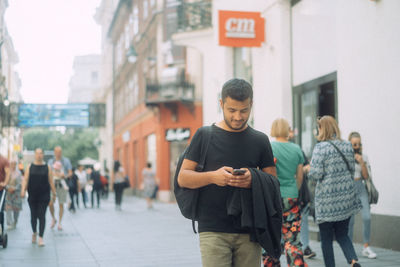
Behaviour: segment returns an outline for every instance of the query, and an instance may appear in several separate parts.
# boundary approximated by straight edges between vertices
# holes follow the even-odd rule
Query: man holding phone
[[[178,182],[181,187],[192,188],[200,188],[197,211],[199,219],[200,246],[203,267],[218,266],[238,266],[259,267],[261,263],[261,248],[259,244],[250,241],[249,230],[237,228],[234,224],[233,218],[228,216],[226,204],[233,191],[239,188],[251,190],[252,178],[248,168],[257,168],[276,177],[276,169],[274,164],[272,151],[268,137],[264,134],[249,127],[247,123],[250,116],[253,100],[253,90],[249,83],[241,79],[231,79],[223,85],[220,102],[224,117],[222,121],[212,125],[212,136],[208,148],[203,172],[196,172],[195,168],[200,160],[201,143],[205,133],[204,128],[200,128],[194,135],[183,163],[178,178]]]

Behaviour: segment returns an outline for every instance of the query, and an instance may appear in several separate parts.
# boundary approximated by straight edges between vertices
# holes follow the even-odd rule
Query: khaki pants
[[[249,234],[236,234],[212,232],[203,232],[199,234],[200,240],[200,247],[203,267],[261,267],[261,248],[259,244],[251,241],[250,240]]]

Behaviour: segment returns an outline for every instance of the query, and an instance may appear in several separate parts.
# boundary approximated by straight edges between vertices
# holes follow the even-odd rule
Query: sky
[[[69,81],[73,73],[73,60],[75,56],[90,54],[100,54],[101,37],[100,26],[93,20],[96,10],[101,0],[11,0],[5,14],[5,20],[15,48],[19,58],[19,62],[16,66],[16,70],[19,74],[22,82],[21,92],[24,103],[66,103],[68,98]]]

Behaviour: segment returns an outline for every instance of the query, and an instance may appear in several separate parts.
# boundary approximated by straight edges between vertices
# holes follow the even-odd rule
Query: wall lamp
[[[4,106],[8,107],[10,104],[10,102],[7,96],[6,95],[6,99],[5,97],[3,104],[4,104]]]
[[[127,58],[130,63],[135,63],[137,59],[138,54],[137,53],[133,45],[130,45],[129,49],[126,55]]]
[[[135,63],[137,60],[138,55],[133,45],[130,45],[128,52],[127,51],[126,56],[128,60],[128,62],[133,63]],[[152,57],[150,56],[146,59],[152,64],[153,64],[157,61],[157,57]]]

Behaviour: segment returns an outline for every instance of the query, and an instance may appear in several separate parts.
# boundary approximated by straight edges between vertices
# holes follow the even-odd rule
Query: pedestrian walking
[[[114,164],[113,172],[112,177],[112,186],[111,190],[115,190],[115,204],[116,210],[121,210],[121,208],[123,193],[124,189],[127,187],[125,177],[124,169],[120,163],[119,161],[115,161]]]
[[[72,176],[67,178],[69,191],[70,201],[71,201],[70,205],[69,210],[74,213],[76,212],[75,204],[75,202],[78,207],[78,196],[80,184],[79,186],[79,180],[76,174],[75,173],[75,168],[72,168]]]
[[[50,189],[52,192],[52,201],[55,201],[56,197],[56,190],[53,181],[51,168],[43,160],[43,151],[40,147],[35,150],[35,161],[27,167],[25,174],[25,178],[22,185],[21,196],[24,199],[26,190],[28,191],[28,201],[31,213],[31,225],[33,233],[32,236],[32,243],[36,243],[37,239],[37,221],[39,221],[39,235],[38,246],[44,246],[43,235],[44,235],[46,211],[50,201]]]
[[[310,215],[311,207],[311,202],[314,202],[313,198],[313,194],[309,196],[312,198],[309,203],[308,203],[302,208],[301,213],[300,239],[303,249],[304,258],[306,259],[315,257],[317,253],[313,251],[310,246],[309,241],[309,224],[308,219]],[[309,161],[303,151],[303,156],[305,160],[303,164],[303,179],[309,179],[307,177],[310,167]],[[306,180],[305,185],[308,186],[308,181]],[[303,184],[304,186],[304,181]]]
[[[272,151],[276,162],[277,176],[280,183],[280,190],[283,203],[283,221],[282,230],[284,243],[284,247],[288,266],[308,266],[304,261],[301,241],[300,243],[300,228],[301,222],[300,205],[298,200],[299,194],[299,190],[302,184],[303,178],[303,166],[304,158],[301,148],[296,144],[289,142],[289,132],[290,128],[287,120],[281,118],[276,120],[272,123],[271,132],[271,136],[275,137],[275,141],[271,143]],[[275,265],[280,259],[270,259],[267,257],[264,262],[264,265],[272,261]]]
[[[81,192],[82,198],[82,202],[84,207],[87,208],[87,204],[86,206],[87,200],[87,195],[86,188],[88,180],[87,177],[87,173],[84,169],[84,166],[82,165],[78,165],[78,167],[75,171],[75,175],[78,177],[79,183],[79,192]],[[77,205],[79,209],[79,197],[77,197]]]
[[[152,169],[152,165],[149,161],[146,166],[143,170],[142,172],[143,182],[143,192],[145,199],[146,197],[147,207],[149,209],[153,209],[153,200],[155,197],[155,192],[157,188],[158,184],[158,182],[156,176],[156,172]]]
[[[62,166],[60,170],[56,170],[54,174],[54,181],[55,187],[57,191],[57,198],[59,205],[59,218],[58,225],[57,229],[61,231],[62,229],[62,221],[64,210],[64,205],[67,201],[68,190],[65,179],[68,177],[72,176],[72,166],[69,159],[62,156],[62,149],[59,145],[54,148],[54,157],[49,160],[48,165],[52,167],[57,166],[60,164],[53,165],[58,161]],[[55,226],[57,222],[55,215],[54,202],[52,198],[49,203],[49,207],[52,218],[51,229]]]
[[[349,264],[354,267],[360,266],[352,243],[348,235],[350,217],[358,212],[361,208],[361,203],[357,195],[353,175],[355,167],[354,153],[350,142],[342,140],[337,122],[332,116],[324,116],[318,119],[318,134],[316,138],[320,142],[315,145],[312,156],[309,177],[317,181],[315,192],[315,210],[316,220],[320,229],[321,245],[324,261],[326,267],[334,267],[335,263],[333,247],[333,237],[335,237],[341,248]]]
[[[22,208],[22,200],[20,196],[21,195],[22,179],[22,175],[17,166],[17,162],[13,159],[10,164],[10,178],[9,182],[7,186],[7,191],[5,208],[7,217],[7,224],[9,230],[15,229],[19,218],[19,213]]]
[[[10,179],[10,164],[8,160],[0,154],[0,200],[2,196],[2,194],[6,194],[6,188]],[[0,236],[4,231],[4,214],[5,202],[3,202],[3,203],[0,207]]]
[[[109,170],[106,168],[105,167],[104,174],[105,175],[101,175],[102,189],[102,198],[107,199],[108,199],[109,187],[109,179],[110,181]]]
[[[102,189],[102,185],[100,177],[100,167],[101,169],[100,163],[96,163],[94,166],[94,170],[91,172],[89,181],[92,185],[91,198],[91,207],[94,208],[94,195],[96,195],[97,199],[97,208],[100,208],[100,197]]]
[[[370,241],[371,229],[371,219],[370,206],[367,192],[364,181],[370,178],[370,171],[371,167],[367,156],[362,150],[361,135],[357,132],[352,132],[349,136],[349,140],[351,143],[354,151],[355,163],[355,170],[354,177],[356,188],[357,195],[361,202],[362,206],[361,213],[363,225],[363,239],[364,247],[362,251],[362,255],[371,259],[377,258],[377,254],[371,249],[369,245]],[[349,227],[349,236],[351,240],[353,238],[354,220],[355,215],[353,215],[350,220]],[[358,224],[357,227],[361,227]]]
[[[262,186],[252,187],[253,183],[267,181],[267,179],[276,185],[276,190],[270,194],[265,193],[266,197],[275,195],[280,208],[280,197],[276,177],[276,171],[269,139],[266,135],[250,127],[247,123],[252,109],[253,91],[249,83],[241,79],[233,79],[226,82],[223,86],[221,94],[220,105],[223,112],[223,120],[211,126],[211,138],[209,143],[203,172],[197,172],[196,167],[200,161],[201,156],[202,141],[206,136],[208,128],[203,127],[196,131],[193,137],[181,166],[178,178],[179,187],[199,189],[199,193],[197,209],[198,225],[202,263],[204,267],[217,266],[234,266],[259,267],[261,263],[261,248],[260,243],[252,242],[251,227],[244,227],[241,220],[235,211],[244,212],[254,209],[254,217],[257,217],[262,210],[255,208],[251,205],[252,201],[247,202],[247,205],[241,206],[240,201],[241,197],[248,200],[246,196],[258,193]],[[274,227],[277,231],[271,234],[268,245],[271,249],[271,253],[280,254],[281,222],[279,213],[277,223]],[[264,204],[263,200],[255,203]]]
[[[309,203],[304,203],[300,206],[305,205],[301,209],[300,214],[301,212],[300,239],[303,249],[303,255],[305,259],[312,258],[316,256],[316,254],[311,248],[309,244],[309,227],[308,220],[310,213],[311,207],[311,203],[313,203],[313,194],[311,194]],[[310,167],[309,161],[303,150],[302,151],[304,160],[303,167],[303,182],[302,186],[306,186],[306,192],[310,193],[308,186],[308,179],[307,177]],[[294,132],[292,128],[290,128],[289,133],[289,141],[293,141],[294,137]],[[300,191],[299,196],[300,198]]]

